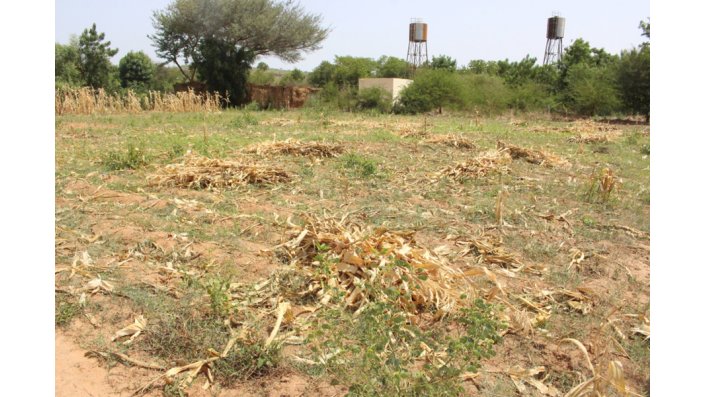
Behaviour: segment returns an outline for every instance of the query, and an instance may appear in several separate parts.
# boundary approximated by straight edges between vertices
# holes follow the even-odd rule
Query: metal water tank
[[[428,34],[428,24],[420,22],[412,22],[409,26],[409,41],[414,42],[427,42]]]
[[[559,39],[564,37],[565,25],[565,18],[556,16],[548,19],[547,34],[547,39]]]

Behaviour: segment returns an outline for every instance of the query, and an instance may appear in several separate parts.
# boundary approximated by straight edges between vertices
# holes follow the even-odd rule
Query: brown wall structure
[[[275,108],[279,109],[300,108],[304,105],[310,94],[317,92],[321,89],[305,86],[280,86],[260,85],[248,84],[248,102],[257,102],[261,108]]]
[[[307,86],[281,86],[257,85],[247,83],[247,102],[257,102],[262,109],[273,108],[279,109],[300,108],[304,105],[310,94],[320,91],[321,89]],[[187,91],[191,89],[198,94],[202,94],[206,92],[206,87],[204,83],[196,82],[191,83],[183,83],[175,84],[174,88],[176,92]]]
[[[197,94],[203,94],[207,92],[205,83],[199,82],[193,82],[189,83],[176,83],[174,86],[174,92],[186,92],[192,90]]]

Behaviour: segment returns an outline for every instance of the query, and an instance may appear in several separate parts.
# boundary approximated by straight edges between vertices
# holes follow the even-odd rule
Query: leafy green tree
[[[449,106],[461,106],[465,103],[463,90],[457,75],[447,70],[441,69],[426,69],[418,72],[413,83],[401,92],[399,100],[401,111],[411,113],[427,112],[436,109],[441,113],[443,108]]]
[[[261,85],[270,85],[274,83],[276,79],[274,75],[271,71],[267,70],[263,70],[259,68],[255,68],[255,70],[251,71],[248,76],[248,82],[252,84]]]
[[[301,82],[305,80],[306,76],[302,71],[296,68],[290,72],[291,79],[296,82]]]
[[[622,51],[617,68],[617,77],[616,77],[625,111],[646,115],[648,121],[650,114],[650,43],[647,41],[640,45],[638,49],[634,49],[627,51]],[[650,38],[650,22],[640,21],[640,27],[643,36]]]
[[[194,81],[195,71],[206,83],[211,90],[227,89],[230,94],[232,103],[237,104],[246,96],[244,90],[248,72],[257,56],[274,55],[288,62],[296,62],[302,58],[302,53],[316,50],[329,33],[329,29],[321,27],[321,16],[306,13],[300,5],[291,1],[278,2],[273,0],[173,0],[164,10],[156,11],[153,16],[154,35],[149,36],[153,42],[158,56],[176,65],[188,81]],[[194,62],[194,68],[185,68],[190,62]],[[225,60],[238,62],[233,65]]]
[[[84,30],[79,39],[78,47],[79,59],[79,68],[83,80],[90,86],[94,88],[104,88],[110,85],[111,71],[111,65],[110,58],[118,53],[118,49],[110,49],[110,41],[104,42],[105,34],[97,32],[96,25],[94,22],[92,28]]]
[[[183,76],[177,67],[158,64],[155,68],[155,73],[150,85],[150,89],[165,92],[173,92],[175,84],[183,82]]]
[[[511,95],[516,90],[510,90],[502,78],[498,76],[485,73],[481,74],[470,73],[460,75],[458,85],[462,86],[463,104],[464,108],[469,110],[492,114],[504,111],[508,108]]]
[[[509,86],[516,87],[526,83],[529,81],[533,80],[536,74],[536,58],[532,58],[528,55],[519,62],[510,62],[507,60],[497,62],[498,68],[497,74],[502,77]]]
[[[571,93],[568,92],[569,76],[571,70],[579,65],[583,65],[589,68],[594,67],[608,67],[614,65],[618,57],[608,53],[603,49],[592,48],[588,42],[578,37],[565,51],[561,60],[557,65],[559,75],[556,83],[554,91],[563,97],[562,100],[564,104],[569,105],[571,101]]]
[[[234,105],[240,105],[246,102],[246,86],[249,70],[255,58],[255,54],[245,48],[232,48],[231,44],[223,40],[215,38],[208,38],[202,40],[193,62],[198,74],[199,78],[206,82],[209,90],[218,92]]]
[[[375,75],[378,77],[389,78],[409,78],[409,65],[405,60],[391,56],[382,56],[377,61],[377,66]]]
[[[451,58],[450,56],[444,55],[437,56],[433,56],[431,61],[430,66],[433,70],[434,69],[444,70],[452,72],[456,71],[457,66],[456,64],[456,60]]]
[[[330,82],[332,82],[335,74],[336,69],[335,65],[327,61],[322,61],[308,76],[309,83],[317,87],[323,87]]]
[[[622,52],[618,65],[616,79],[624,106],[627,111],[646,115],[648,120],[650,113],[650,50],[649,46],[643,46],[640,48]]]
[[[346,56],[335,56],[335,70],[333,78],[336,84],[340,87],[346,86],[353,87],[357,87],[359,78],[370,77],[376,67],[376,62],[370,58]]]
[[[79,67],[79,62],[78,39],[74,36],[66,46],[58,43],[55,44],[55,82],[58,84],[66,84],[72,86],[79,86],[83,84],[81,73]]]
[[[498,75],[499,71],[498,61],[472,60],[471,60],[466,67],[462,69],[463,72],[475,74],[479,74]]]
[[[644,36],[650,39],[650,18],[648,18],[647,21],[640,21],[640,25],[639,26],[642,31],[642,36]]]
[[[299,69],[295,68],[295,69],[285,75],[280,81],[280,85],[288,86],[291,85],[298,85],[306,80],[306,75]]]
[[[256,67],[256,70],[260,71],[265,72],[269,70],[269,66],[267,63],[263,62],[259,62]]]
[[[567,105],[574,111],[579,114],[588,116],[599,115],[607,115],[619,109],[621,105],[617,88],[614,69],[606,66],[592,66],[587,63],[581,63],[573,66],[569,71],[566,79],[567,87]]]
[[[155,70],[155,65],[147,55],[143,51],[135,52],[130,51],[118,62],[119,74],[122,87],[126,87],[142,89],[148,88],[154,76]]]

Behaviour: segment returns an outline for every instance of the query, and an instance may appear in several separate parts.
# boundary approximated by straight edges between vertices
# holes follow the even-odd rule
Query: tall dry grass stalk
[[[141,96],[129,90],[124,94],[110,94],[101,89],[97,90],[87,87],[57,90],[55,94],[55,111],[56,115],[73,114],[101,114],[124,113],[135,113],[151,111],[164,112],[211,112],[218,111],[223,98],[217,93],[196,94],[192,89],[187,92],[178,92],[174,94],[151,91]]]

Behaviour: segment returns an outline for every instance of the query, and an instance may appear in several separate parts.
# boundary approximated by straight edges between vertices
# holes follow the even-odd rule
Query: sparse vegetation
[[[368,178],[374,176],[377,172],[377,163],[373,160],[354,153],[349,153],[341,157],[342,164],[344,168],[350,171],[353,175],[364,178]]]
[[[127,146],[126,151],[108,151],[102,161],[103,166],[110,171],[128,169],[136,169],[150,163],[148,157],[140,147],[130,143]]]
[[[621,388],[643,395],[649,390],[649,186],[648,125],[612,124],[597,120],[557,121],[541,114],[493,117],[444,109],[444,116],[356,113],[308,108],[284,112],[226,109],[203,113],[129,111],[114,105],[110,111],[76,111],[57,114],[56,149],[56,328],[102,358],[101,365],[120,366],[133,379],[130,392],[155,391],[174,396],[193,394],[206,383],[211,392],[239,393],[252,387],[270,392],[283,383],[291,395],[497,395],[566,394],[586,380],[590,389],[621,395]],[[559,341],[577,339],[586,347],[595,370],[591,371],[578,344]],[[125,336],[111,340],[119,329]]]

